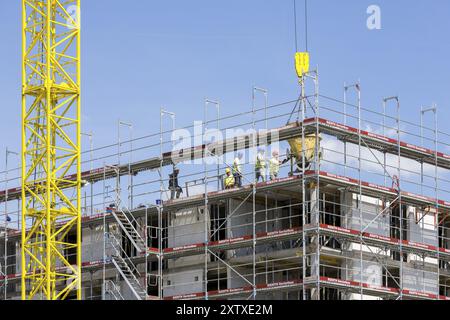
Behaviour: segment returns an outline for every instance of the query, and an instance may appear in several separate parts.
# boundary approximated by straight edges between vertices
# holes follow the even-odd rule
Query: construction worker
[[[243,157],[243,155],[240,151],[237,156],[234,160],[233,165],[233,174],[235,181],[235,187],[242,187],[242,170],[241,161]]]
[[[175,195],[176,195],[176,199],[179,199],[181,194],[183,191],[178,182],[179,169],[175,168],[172,174],[169,174],[169,189],[171,192],[171,200],[175,199]]]
[[[259,181],[259,178],[262,178],[262,182],[265,182],[266,180],[265,174],[266,170],[265,150],[263,149],[259,149],[258,152],[256,160],[255,169],[255,173],[256,183],[260,182]]]
[[[225,189],[231,189],[235,187],[235,179],[231,172],[230,168],[226,168],[226,175],[224,181]]]
[[[279,160],[279,153],[276,149],[274,152],[273,150],[271,161],[270,159],[269,166],[270,180],[272,181],[277,179],[279,174],[280,166],[282,163],[283,162]]]

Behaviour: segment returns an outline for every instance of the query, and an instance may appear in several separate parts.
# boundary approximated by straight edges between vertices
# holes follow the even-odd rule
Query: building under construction
[[[450,171],[449,135],[438,130],[437,105],[420,109],[420,125],[400,119],[401,102],[397,96],[382,100],[379,107],[363,107],[361,84],[343,85],[344,98],[333,98],[319,93],[319,70],[309,70],[309,56],[299,53],[296,57],[301,94],[294,100],[270,105],[268,91],[255,87],[252,93],[252,107],[237,115],[222,115],[219,101],[207,100],[198,113],[204,120],[191,126],[178,127],[175,113],[160,109],[160,131],[144,137],[133,137],[133,124],[122,121],[117,122],[117,143],[94,149],[90,133],[90,147],[81,153],[80,98],[80,17],[69,15],[69,5],[79,8],[79,0],[57,1],[23,0],[23,24],[22,153],[7,151],[0,198],[0,299],[171,300],[179,299],[380,300],[415,299],[450,300]],[[224,173],[232,169],[241,182],[231,186]],[[278,174],[267,171],[275,162],[280,168]],[[242,159],[237,171],[235,158]],[[8,162],[22,165],[8,168]]]
[[[221,116],[219,102],[205,101],[203,125],[176,129],[175,114],[161,109],[161,131],[145,137],[133,138],[131,124],[118,121],[118,143],[85,151],[82,176],[82,299],[287,299],[308,300],[323,299],[344,300],[367,299],[450,299],[450,228],[447,173],[450,168],[450,155],[440,152],[449,146],[437,139],[449,137],[435,126],[417,125],[399,119],[400,100],[396,97],[384,99],[380,112],[361,107],[361,88],[359,84],[344,87],[344,99],[334,99],[318,93],[318,71],[309,71],[302,79],[302,96],[298,99],[275,105],[267,104],[267,91],[254,88],[252,109],[237,115]],[[6,171],[5,188],[0,194],[3,205],[1,243],[1,299],[19,299],[21,290],[20,242],[21,238],[19,168]],[[283,164],[278,177],[269,181],[255,181],[255,149],[265,149],[267,159],[275,146],[282,151],[281,158],[291,159]],[[243,153],[242,187],[224,189],[224,169],[230,168],[236,153]],[[175,166],[179,171],[179,184],[183,191],[179,199],[170,196],[169,177]],[[207,132],[219,128],[222,133],[238,127],[238,133],[221,139],[206,139]],[[202,142],[185,148],[177,148],[179,131],[191,134],[191,141]],[[421,118],[429,120],[437,108],[421,110]],[[70,263],[76,264],[76,257],[70,248],[63,252]],[[304,147],[298,156],[293,153],[295,142]],[[349,103],[347,95],[357,97],[356,102]],[[258,108],[259,93],[264,104]],[[69,232],[66,237],[75,237],[75,233]]]

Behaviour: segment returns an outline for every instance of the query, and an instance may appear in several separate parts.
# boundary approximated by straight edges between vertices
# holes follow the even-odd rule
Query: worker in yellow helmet
[[[226,175],[224,181],[225,189],[230,189],[234,188],[235,184],[235,180],[233,174],[232,176],[231,170],[230,168],[226,168]]]

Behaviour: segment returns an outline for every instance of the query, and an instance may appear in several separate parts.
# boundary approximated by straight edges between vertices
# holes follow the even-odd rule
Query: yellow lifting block
[[[302,151],[305,150],[305,160],[309,162],[313,160],[315,152],[316,146],[316,134],[311,134],[304,137],[305,144],[305,148],[302,147],[302,138],[300,137],[292,139],[288,141],[291,148],[291,152],[294,157],[299,161],[302,159]],[[319,134],[319,146],[322,139],[320,135]],[[319,157],[321,156],[320,154]]]
[[[309,72],[310,64],[310,57],[308,52],[297,52],[295,55],[295,62],[297,74],[299,78],[302,78],[304,73],[305,73]]]

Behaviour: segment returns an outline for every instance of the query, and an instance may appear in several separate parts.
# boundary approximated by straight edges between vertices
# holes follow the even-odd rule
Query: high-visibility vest
[[[262,169],[266,167],[265,159],[264,158],[260,153],[257,157],[255,168],[258,169]]]
[[[235,183],[235,180],[233,175],[229,175],[225,177],[225,179],[224,183],[226,188],[231,187],[233,187]]]
[[[272,157],[270,161],[270,174],[277,174],[279,173],[280,165],[279,159],[275,157]]]
[[[233,167],[233,174],[241,173],[242,172],[239,158],[237,158],[234,160]]]

